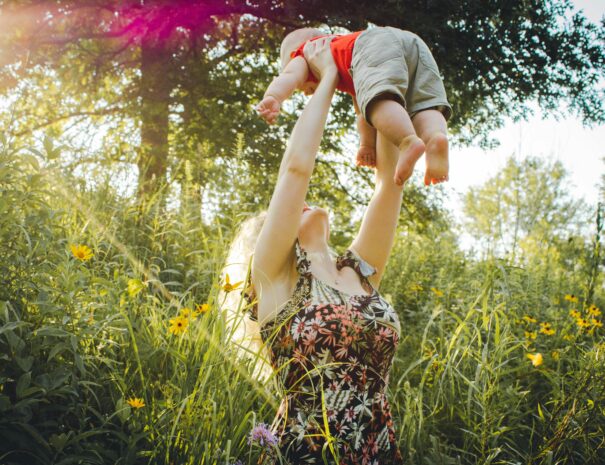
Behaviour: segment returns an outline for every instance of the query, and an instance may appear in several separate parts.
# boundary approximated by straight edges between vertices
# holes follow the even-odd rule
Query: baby
[[[390,27],[376,27],[364,31],[332,36],[330,48],[339,73],[338,89],[351,95],[357,116],[357,126],[360,137],[360,145],[356,159],[357,166],[376,166],[376,129],[400,149],[394,181],[400,186],[411,176],[416,162],[426,149],[426,171],[424,181],[425,185],[435,184],[449,179],[447,122],[452,113],[436,63],[427,45],[416,35],[410,32]],[[302,28],[289,33],[282,41],[280,53],[282,71],[270,84],[257,108],[261,117],[271,124],[275,122],[283,101],[289,98],[296,89],[302,90],[307,96],[314,92],[318,82],[310,70],[304,57],[303,48],[308,41],[327,36],[315,28]]]

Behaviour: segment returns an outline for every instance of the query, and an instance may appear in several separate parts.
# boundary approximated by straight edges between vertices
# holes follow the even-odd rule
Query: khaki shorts
[[[452,115],[452,109],[447,99],[443,82],[436,63],[427,45],[414,33],[387,26],[369,29],[360,34],[354,45],[350,72],[352,76],[359,108],[366,121],[371,125],[367,113],[367,106],[374,98],[391,98],[400,102],[411,117],[420,111],[432,108],[442,112],[447,121]]]

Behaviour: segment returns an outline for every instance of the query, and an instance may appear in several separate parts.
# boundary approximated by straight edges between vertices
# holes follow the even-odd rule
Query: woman
[[[365,213],[359,233],[344,254],[334,257],[328,244],[330,233],[328,213],[324,208],[307,206],[305,198],[338,76],[329,49],[329,38],[308,43],[304,55],[321,81],[293,129],[281,166],[275,189],[264,219],[255,223],[260,228],[251,265],[251,284],[247,298],[251,305],[250,316],[260,324],[260,334],[269,349],[269,358],[287,395],[273,423],[273,430],[278,433],[280,453],[288,464],[336,463],[345,464],[403,464],[400,451],[396,447],[392,417],[385,395],[392,361],[400,336],[400,322],[394,309],[380,295],[377,290],[391,250],[402,199],[402,188],[393,182],[398,149],[379,136],[375,191]]]

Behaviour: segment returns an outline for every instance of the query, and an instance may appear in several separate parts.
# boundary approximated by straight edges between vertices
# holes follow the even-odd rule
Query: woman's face
[[[305,202],[303,207],[298,236],[305,242],[314,242],[319,237],[325,237],[327,243],[329,239],[329,215],[327,210],[323,208],[315,206],[310,206]]]

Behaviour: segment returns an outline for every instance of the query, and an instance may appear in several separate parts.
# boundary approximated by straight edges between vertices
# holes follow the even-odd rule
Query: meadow
[[[241,290],[241,284],[227,281],[221,273],[232,233],[245,215],[221,217],[206,225],[191,208],[165,208],[151,200],[144,204],[118,196],[106,183],[92,189],[63,170],[53,155],[53,142],[47,143],[48,152],[12,147],[4,141],[0,157],[0,280],[0,411],[0,463],[123,463],[252,464],[277,454],[263,427],[271,423],[280,399],[270,380],[251,375],[258,358],[241,358],[234,349],[220,296]],[[600,272],[602,217],[593,213],[587,236],[571,234],[548,237],[549,224],[520,238],[515,262],[490,252],[474,254],[460,250],[452,223],[434,224],[421,232],[401,226],[381,291],[396,307],[404,328],[389,383],[389,393],[399,445],[408,464],[599,464],[605,461],[605,345],[602,326],[603,278]],[[542,179],[545,166],[520,168]]]
[[[505,119],[523,120],[537,107],[551,118],[573,116],[587,126],[605,124],[605,23],[591,21],[568,0],[455,1],[277,0],[136,0],[21,0],[0,2],[0,465],[134,464],[270,465],[281,459],[269,429],[283,395],[267,360],[237,339],[238,317],[246,314],[241,276],[228,275],[227,253],[240,224],[268,207],[289,135],[308,98],[297,92],[284,104],[276,125],[267,125],[254,109],[280,68],[280,44],[288,31],[311,25],[330,35],[386,25],[409,30],[422,37],[436,60],[453,113],[447,124],[452,147],[492,148]],[[495,176],[465,192],[461,221],[447,210],[442,186],[421,186],[420,165],[406,188],[392,253],[379,290],[397,311],[403,331],[387,383],[398,448],[409,465],[605,465],[605,301],[603,244],[605,179],[601,180],[596,206],[577,198],[563,164],[531,153],[516,153]],[[306,200],[331,210],[330,245],[340,254],[350,245],[374,187],[373,171],[353,164],[358,143],[355,112],[349,95],[335,93]],[[472,238],[472,247],[461,247],[463,234]]]

